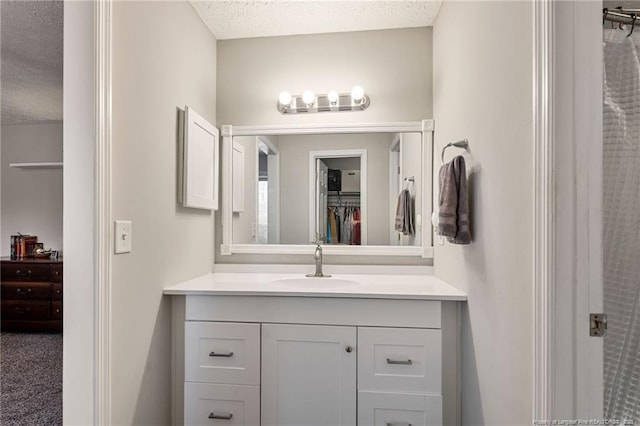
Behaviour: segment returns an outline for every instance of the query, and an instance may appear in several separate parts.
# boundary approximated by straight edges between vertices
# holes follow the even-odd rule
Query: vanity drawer
[[[438,394],[429,394],[425,395],[413,394],[366,392],[358,392],[358,424],[370,426],[434,426],[443,424],[442,415],[442,396]]]
[[[51,296],[51,285],[47,282],[2,282],[1,287],[0,296],[2,300],[49,300]]]
[[[258,426],[260,422],[260,386],[223,385],[196,383],[185,383],[184,420],[184,425],[247,425]]]
[[[2,263],[1,269],[2,279],[4,281],[50,281],[50,264],[43,264],[20,262],[22,263]]]
[[[362,391],[431,393],[440,394],[442,386],[441,382],[442,344],[440,329],[417,329],[358,327],[358,389]]]
[[[224,323],[209,322],[187,321],[185,327],[185,380],[191,382],[206,382],[224,384],[260,385],[260,324]]]

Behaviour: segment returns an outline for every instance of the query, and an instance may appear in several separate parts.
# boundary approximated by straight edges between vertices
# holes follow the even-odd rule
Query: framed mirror
[[[287,126],[222,126],[222,255],[242,254],[296,254],[311,253],[316,239],[321,241],[326,254],[433,257],[431,217],[432,210],[433,120],[424,120],[419,122],[368,124]]]

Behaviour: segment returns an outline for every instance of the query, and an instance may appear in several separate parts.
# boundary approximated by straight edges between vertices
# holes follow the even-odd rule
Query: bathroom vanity
[[[460,304],[467,299],[464,293],[431,275],[335,275],[329,278],[307,278],[300,274],[213,273],[165,289],[163,294],[172,296],[173,316],[172,342],[173,424],[242,425],[379,425],[388,426],[460,424],[460,386],[459,353]]]

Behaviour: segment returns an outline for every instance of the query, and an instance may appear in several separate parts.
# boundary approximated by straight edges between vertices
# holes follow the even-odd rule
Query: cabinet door
[[[356,425],[356,355],[355,351],[356,335],[355,327],[264,324],[262,330],[262,425],[292,426],[313,425]]]

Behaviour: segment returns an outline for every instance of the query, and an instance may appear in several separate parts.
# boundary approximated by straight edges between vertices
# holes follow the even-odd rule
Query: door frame
[[[533,420],[571,419],[601,419],[603,414],[603,340],[589,336],[589,312],[602,312],[602,30],[602,2],[558,2],[543,0],[534,2],[534,179],[535,215],[534,244],[534,365]]]
[[[580,67],[574,67],[575,85],[562,86],[556,79],[554,60],[561,54],[568,55],[576,61],[589,54],[586,49],[593,44],[594,30],[584,23],[576,25],[577,19],[562,24],[572,24],[564,30],[555,21],[555,8],[565,3],[574,8],[575,16],[585,14],[589,23],[596,16],[601,19],[601,2],[556,2],[542,0],[531,3],[534,13],[534,47],[533,115],[535,152],[534,167],[534,188],[535,210],[533,291],[534,307],[534,360],[533,419],[552,419],[558,408],[556,369],[560,355],[556,344],[557,330],[556,312],[562,312],[568,299],[578,300],[583,306],[598,307],[598,286],[602,286],[599,268],[598,232],[594,232],[601,218],[601,203],[584,188],[602,181],[602,172],[598,169],[597,148],[583,141],[579,150],[568,152],[568,158],[577,160],[591,172],[577,175],[578,181],[567,190],[575,195],[580,188],[580,196],[576,198],[574,217],[560,218],[555,209],[556,194],[555,187],[555,154],[564,142],[575,147],[576,136],[566,141],[557,137],[559,123],[565,123],[592,141],[595,133],[586,131],[601,126],[602,117],[588,110],[588,102],[573,115],[573,108],[563,109],[557,107],[562,97],[556,89],[581,88],[572,97],[573,101],[601,96],[601,78],[598,82],[593,72],[587,73]],[[94,41],[93,60],[85,73],[95,76],[97,90],[93,93],[95,109],[95,162],[83,173],[90,182],[95,178],[93,205],[82,214],[95,225],[92,242],[94,290],[92,299],[79,302],[85,305],[73,320],[85,320],[92,324],[95,334],[91,340],[92,353],[93,386],[77,390],[69,397],[73,376],[66,374],[63,394],[66,406],[87,403],[73,398],[82,393],[93,396],[90,400],[91,423],[102,425],[110,425],[110,287],[111,207],[110,192],[111,164],[111,0],[90,3],[93,10],[93,24],[83,29],[87,38]],[[575,400],[574,412],[576,416],[591,404],[602,406],[590,386],[601,388],[602,376],[590,370],[594,360],[578,362],[578,350],[574,348],[572,354],[574,378],[569,381],[567,398]],[[556,229],[562,229],[566,224],[578,234],[586,227],[590,232],[586,245],[573,245],[573,253],[556,253]],[[584,338],[585,323],[575,315],[568,330],[561,335],[563,341],[578,340],[581,346],[594,346],[601,351],[602,341]],[[560,261],[575,254],[583,266],[586,261],[589,286],[575,286],[576,280],[562,283],[555,281],[562,271],[568,269],[571,276],[576,270],[576,263]],[[581,32],[587,32],[589,42],[559,46],[560,39],[580,40]],[[70,317],[65,309],[65,339],[70,337],[66,331]],[[66,269],[81,267],[68,258]],[[587,386],[577,389],[576,376]],[[558,297],[558,289],[568,289]],[[86,347],[87,343],[77,342],[80,348]],[[70,348],[76,349],[74,342],[68,342]],[[585,116],[593,120],[584,122]],[[75,2],[67,2],[66,8]]]
[[[112,0],[103,0],[96,2],[64,2],[64,67],[65,71],[63,92],[64,108],[64,183],[63,228],[65,247],[65,280],[63,320],[63,420],[65,424],[111,425],[111,263],[112,241],[111,190],[111,81]]]
[[[316,186],[316,160],[326,158],[351,158],[356,157],[360,158],[360,214],[361,246],[367,246],[367,230],[368,226],[367,203],[367,149],[336,149],[334,150],[309,151],[309,241],[315,241],[315,233],[316,209],[316,196],[315,192]]]

